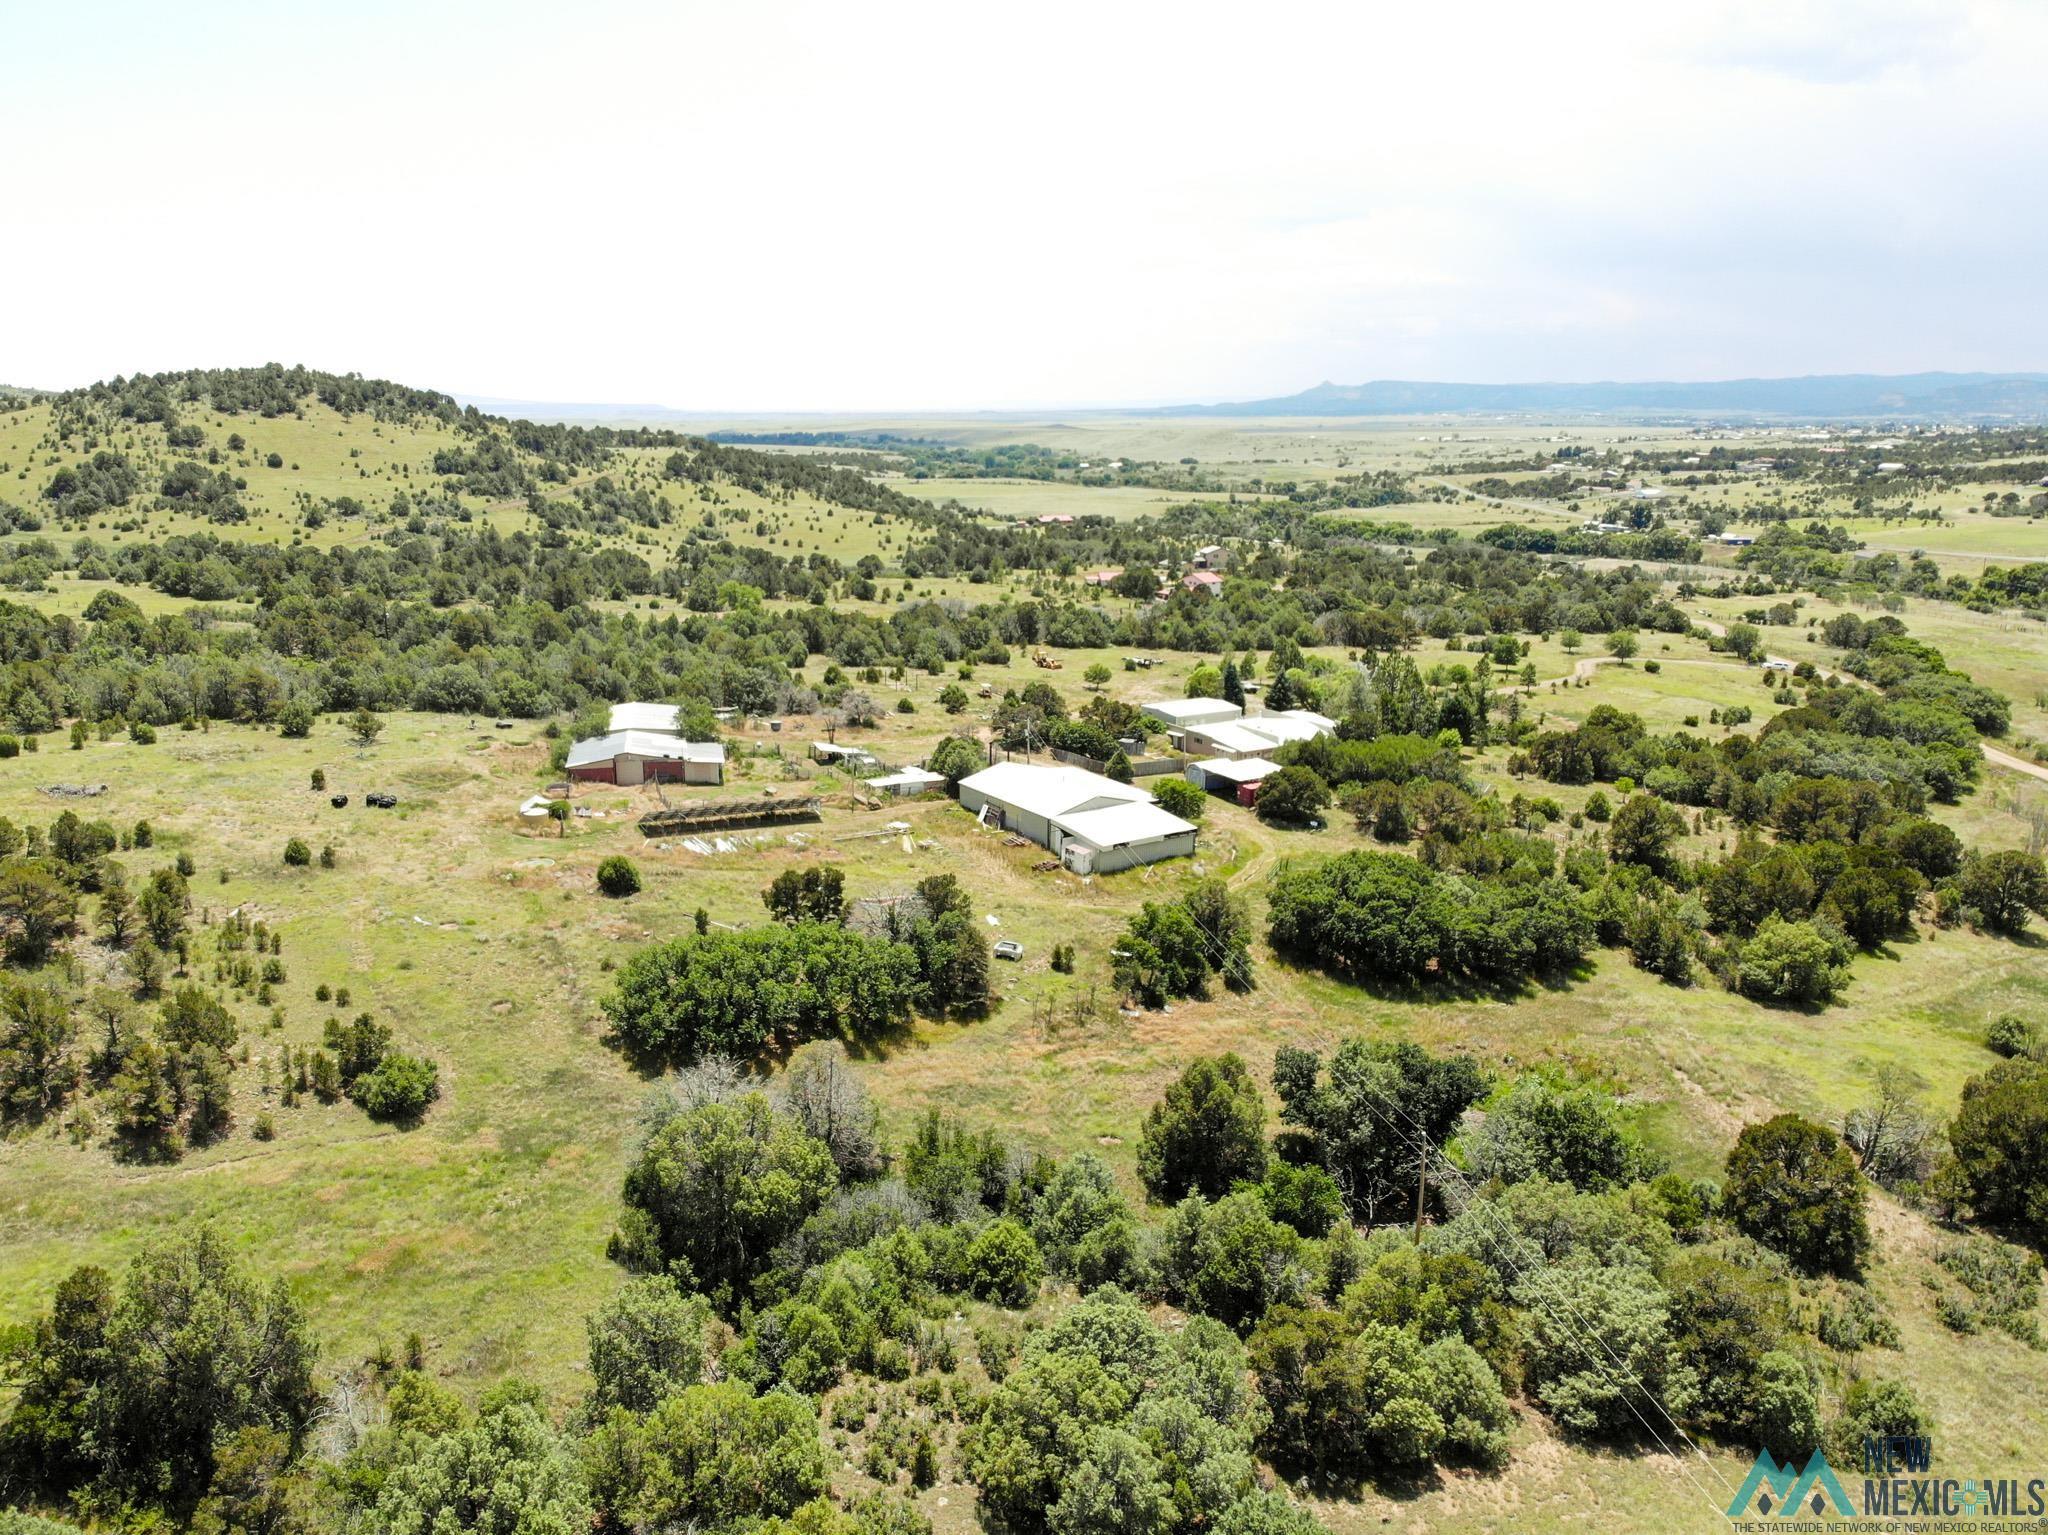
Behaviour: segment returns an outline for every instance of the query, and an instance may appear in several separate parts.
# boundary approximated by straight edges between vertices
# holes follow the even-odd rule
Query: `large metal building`
[[[1003,762],[960,780],[960,804],[984,821],[1044,845],[1076,873],[1111,872],[1196,852],[1197,827],[1157,806],[1149,791],[1074,767]]]
[[[726,748],[718,742],[691,742],[660,732],[628,729],[573,743],[566,762],[567,776],[574,781],[635,786],[655,780],[695,784],[723,784]]]

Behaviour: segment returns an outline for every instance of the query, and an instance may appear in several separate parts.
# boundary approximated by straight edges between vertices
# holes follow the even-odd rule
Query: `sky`
[[[0,103],[0,383],[63,388],[118,374],[278,361],[511,400],[654,403],[691,411],[934,411],[1217,401],[1379,378],[1511,381],[2047,368],[2048,4],[2038,0],[1698,0],[1694,3],[1168,4],[524,3],[0,3],[10,77]]]

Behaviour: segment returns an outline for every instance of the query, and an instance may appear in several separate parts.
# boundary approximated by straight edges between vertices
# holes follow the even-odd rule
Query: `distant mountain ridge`
[[[508,419],[579,424],[610,423],[622,421],[661,422],[688,419],[688,413],[658,404],[544,401],[473,395],[458,393],[452,397],[463,407],[474,407],[487,415]]]
[[[1485,413],[1692,414],[1817,419],[1958,419],[2048,417],[2048,373],[1925,373],[1898,375],[1851,374],[1693,382],[1659,381],[1548,382],[1491,384],[1381,380],[1355,385],[1322,384],[1289,396],[1217,404],[1162,407],[1148,414],[1238,416],[1361,416]]]

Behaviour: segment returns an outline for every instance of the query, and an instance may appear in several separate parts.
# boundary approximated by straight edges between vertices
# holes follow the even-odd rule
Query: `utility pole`
[[[1418,1174],[1414,1234],[1414,1243],[1419,1246],[1421,1237],[1425,1205],[1428,1146],[1425,1140],[1418,1161]]]

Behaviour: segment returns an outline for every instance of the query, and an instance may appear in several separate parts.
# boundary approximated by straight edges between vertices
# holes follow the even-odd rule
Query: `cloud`
[[[1701,62],[1772,74],[1812,84],[1837,85],[1868,82],[1892,73],[1941,74],[1967,64],[1975,50],[1978,19],[2004,7],[1960,5],[1953,0],[1867,0],[1853,8],[1810,0],[1733,0],[1693,47],[1693,56]]]
[[[910,1],[881,9],[762,0],[754,4],[421,4],[341,9],[83,4],[33,11],[17,35],[41,65],[0,100],[0,141],[12,146],[0,286],[13,302],[0,376],[61,385],[118,372],[282,359],[502,397],[659,401],[694,409],[905,409],[1228,398],[1374,376],[1498,379],[2043,366],[2048,326],[2032,270],[2047,242],[2048,108],[2031,75],[2048,50],[2048,8],[2009,0],[1730,0],[1678,9],[1593,0],[1565,9],[1467,0],[1427,7],[1044,4],[1024,13]]]

